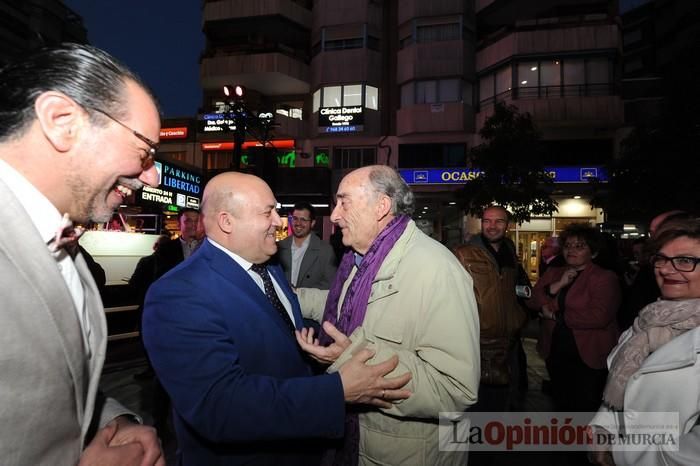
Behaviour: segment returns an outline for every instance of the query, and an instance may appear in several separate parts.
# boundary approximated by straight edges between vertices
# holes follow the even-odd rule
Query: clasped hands
[[[392,407],[392,402],[405,399],[411,396],[411,392],[404,388],[411,378],[410,371],[395,377],[385,377],[398,366],[399,360],[397,354],[378,364],[370,365],[366,362],[373,357],[375,352],[367,348],[363,348],[352,355],[350,359],[341,365],[338,370],[342,383],[346,403],[368,404],[387,409]],[[323,328],[327,335],[333,339],[333,343],[325,347],[320,345],[318,338],[315,338],[313,329],[304,329],[295,332],[297,341],[302,349],[318,362],[329,365],[334,363],[340,356],[352,343],[350,339],[329,322],[323,322]]]
[[[90,466],[94,465],[107,466],[111,465],[120,466],[165,466],[165,459],[155,429],[149,426],[133,423],[122,417],[118,417],[99,430],[81,455],[79,466]]]

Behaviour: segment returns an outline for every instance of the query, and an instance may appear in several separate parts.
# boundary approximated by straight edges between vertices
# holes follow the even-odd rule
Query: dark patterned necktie
[[[273,306],[292,333],[295,331],[295,326],[288,313],[278,296],[275,290],[270,276],[266,268],[263,264],[253,264],[250,269],[262,277],[264,286],[265,294]]]

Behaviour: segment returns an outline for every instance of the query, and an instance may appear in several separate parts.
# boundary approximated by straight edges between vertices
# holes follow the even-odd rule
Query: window
[[[441,80],[431,80],[417,81],[403,85],[401,91],[402,106],[409,106],[415,104],[440,103],[443,102],[457,102],[462,100],[463,82],[459,79],[445,79]]]
[[[610,95],[613,91],[611,86],[612,78],[612,65],[610,59],[606,57],[576,58],[557,58],[534,61],[517,62],[517,79],[513,79],[510,74],[511,64],[494,72],[480,76],[480,94],[479,98],[481,103],[489,103],[492,98],[510,90],[512,80],[517,91],[514,98],[542,98],[568,96]]]
[[[539,66],[538,62],[523,62],[518,64],[518,87],[522,88],[525,87],[539,87]]]
[[[573,85],[580,85],[585,83],[584,60],[582,59],[571,59],[565,61],[563,68],[564,82],[566,86]]]
[[[334,148],[333,155],[333,168],[337,169],[358,168],[376,163],[376,151],[374,147],[367,148],[347,147]]]
[[[511,90],[512,86],[512,70],[510,65],[500,69],[496,73],[496,87],[495,91],[496,95],[502,94]]]
[[[276,113],[290,118],[303,120],[302,112],[302,108],[296,108],[285,106],[279,107],[281,108],[276,109]]]
[[[343,90],[343,106],[358,106],[362,105],[362,85],[345,85],[347,86],[342,86]]]
[[[590,84],[606,83],[610,83],[609,70],[609,61],[605,58],[595,58],[591,59],[588,59],[586,65],[586,82]]]
[[[415,96],[415,104],[433,103],[437,102],[437,81],[417,81],[415,84],[416,93]]]
[[[561,86],[561,73],[560,60],[549,60],[540,62],[541,69],[540,74],[540,81],[542,86]]]
[[[332,86],[323,88],[323,107],[341,107],[342,86]]]
[[[315,91],[313,95],[313,110],[311,110],[315,113],[319,111],[320,105],[320,101],[321,91],[320,89],[316,91]]]
[[[367,24],[361,23],[356,24],[345,24],[326,27],[321,29],[321,37],[317,42],[315,41],[312,47],[312,57],[323,51],[332,51],[356,49],[365,47],[374,50],[379,50],[380,47],[378,33],[372,33],[368,32]]]
[[[480,79],[479,84],[479,88],[480,100],[483,101],[494,98],[494,75],[490,74]]]
[[[363,90],[364,92],[364,107],[373,110],[378,110],[378,88],[373,86],[358,84],[352,84],[348,85],[323,87],[314,92],[313,97],[313,113],[318,112],[320,107],[342,107],[363,106]]]
[[[369,85],[365,87],[365,107],[369,109],[378,110],[378,88]]]

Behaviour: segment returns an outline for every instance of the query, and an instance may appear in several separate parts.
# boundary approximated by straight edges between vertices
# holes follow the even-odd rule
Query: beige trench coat
[[[351,335],[352,344],[328,370],[335,371],[359,347],[366,346],[377,351],[370,363],[384,361],[396,353],[399,357],[399,366],[390,376],[411,372],[412,378],[407,387],[413,394],[409,399],[395,403],[391,409],[374,409],[360,415],[360,465],[398,465],[425,466],[466,464],[466,452],[441,452],[438,440],[438,418],[440,412],[462,412],[476,402],[480,372],[478,315],[471,278],[449,250],[420,231],[412,220],[384,261],[375,278],[364,322]],[[305,317],[321,319],[328,291],[299,288],[298,295]],[[344,285],[341,301],[354,274],[355,268]]]

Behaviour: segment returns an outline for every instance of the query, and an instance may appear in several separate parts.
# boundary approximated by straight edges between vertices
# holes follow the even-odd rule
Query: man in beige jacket
[[[301,347],[318,360],[330,365],[327,371],[334,371],[360,347],[369,347],[376,351],[375,360],[382,361],[394,355],[400,357],[396,373],[412,372],[413,378],[405,388],[412,392],[412,396],[387,408],[369,408],[358,414],[358,435],[353,439],[353,420],[346,420],[346,444],[327,456],[324,464],[359,458],[359,464],[453,465],[466,464],[466,452],[440,452],[438,437],[439,412],[462,412],[475,402],[479,383],[479,325],[471,278],[448,249],[421,232],[409,217],[414,207],[413,194],[395,170],[385,166],[370,166],[353,171],[341,181],[331,219],[342,231],[344,244],[353,249],[344,256],[331,290],[298,289],[298,294],[304,315],[324,321],[320,342],[310,331],[297,332]]]

